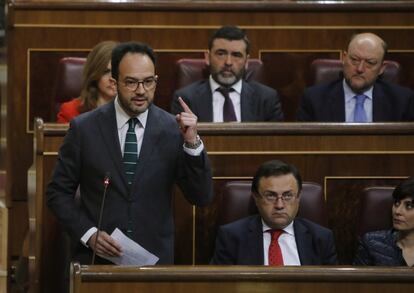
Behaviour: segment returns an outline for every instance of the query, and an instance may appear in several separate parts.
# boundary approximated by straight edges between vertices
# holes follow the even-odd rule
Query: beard
[[[244,69],[237,73],[233,71],[230,72],[233,74],[229,74],[229,72],[224,72],[224,70],[223,70],[213,73],[212,74],[213,79],[219,84],[226,87],[229,87],[236,83],[243,77],[245,71]]]

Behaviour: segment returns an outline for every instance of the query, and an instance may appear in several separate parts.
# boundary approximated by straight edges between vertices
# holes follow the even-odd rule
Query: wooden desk
[[[331,124],[311,123],[258,123],[232,124],[199,124],[199,131],[204,141],[210,158],[212,162],[215,196],[214,202],[206,208],[195,208],[187,203],[181,196],[175,197],[176,246],[175,251],[176,264],[207,264],[212,254],[217,224],[217,213],[221,200],[221,189],[224,183],[230,180],[250,179],[259,164],[270,159],[281,159],[296,165],[300,171],[304,180],[317,182],[323,186],[329,215],[329,226],[335,234],[339,259],[342,264],[350,264],[354,253],[358,219],[359,197],[361,191],[365,186],[378,185],[394,185],[409,174],[414,174],[414,123],[400,123],[357,125],[335,123]],[[35,124],[35,161],[29,173],[29,181],[30,255],[29,262],[33,276],[32,283],[40,286],[42,292],[58,292],[58,290],[47,291],[54,286],[53,280],[65,260],[64,249],[57,249],[56,243],[61,243],[61,234],[53,216],[45,206],[44,192],[54,167],[57,153],[67,129],[67,125],[51,124],[38,120]]]
[[[194,292],[201,293],[244,293],[259,292],[263,293],[286,292],[326,293],[337,292],[379,292],[387,293],[408,292],[412,290],[414,283],[413,268],[341,267],[278,267],[238,266],[194,266],[146,267],[84,266],[73,264],[71,278],[72,289],[71,293],[102,292],[120,293],[127,292],[134,293],[171,292],[190,293]]]

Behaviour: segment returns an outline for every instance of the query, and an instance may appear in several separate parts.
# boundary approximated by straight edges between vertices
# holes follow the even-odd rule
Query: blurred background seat
[[[342,60],[336,59],[315,59],[311,64],[311,84],[314,85],[321,83],[330,82],[336,80],[342,76]],[[401,70],[400,64],[398,62],[389,60],[385,60],[385,69],[383,75],[381,76],[384,80],[395,83],[399,83],[400,80]]]
[[[228,181],[224,187],[222,194],[222,201],[220,205],[218,220],[218,225],[223,225],[258,212],[254,200],[251,195],[251,181]],[[327,227],[328,222],[326,208],[321,186],[319,184],[311,182],[303,182],[298,215],[296,216],[308,219],[321,225]]]
[[[368,187],[364,189],[361,195],[360,202],[360,208],[359,225],[357,231],[359,236],[364,234],[364,233],[372,231],[388,229],[392,227],[392,215],[391,211],[393,202],[392,194],[394,190],[394,187],[378,186]]]
[[[208,78],[209,74],[209,68],[205,60],[206,59],[195,59],[184,58],[180,59],[176,62],[176,79],[175,88],[176,90],[199,80]],[[249,59],[247,63],[247,69],[245,73],[244,79],[248,81],[253,80],[263,82],[264,78],[263,65],[262,61],[259,59]]]
[[[58,69],[56,75],[55,87],[54,91],[55,107],[55,111],[52,115],[52,121],[56,121],[56,114],[59,110],[61,104],[75,98],[79,97],[81,92],[82,84],[82,78],[83,68],[86,62],[86,58],[76,57],[65,57],[60,59]]]

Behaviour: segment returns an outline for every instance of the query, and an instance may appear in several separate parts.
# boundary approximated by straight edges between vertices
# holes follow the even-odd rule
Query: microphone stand
[[[106,173],[105,177],[104,178],[104,189],[103,196],[100,209],[98,223],[96,235],[93,252],[92,261],[91,265],[94,265],[96,256],[96,250],[97,244],[99,237],[102,221],[103,212],[104,208],[105,201],[108,185],[109,187],[110,182],[110,178],[109,173]]]

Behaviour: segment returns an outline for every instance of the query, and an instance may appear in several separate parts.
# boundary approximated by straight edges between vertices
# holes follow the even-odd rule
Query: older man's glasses
[[[124,86],[129,90],[132,91],[136,91],[141,84],[143,86],[144,90],[149,91],[155,88],[157,81],[157,76],[151,76],[153,77],[149,77],[142,80],[133,79],[129,78],[124,81],[123,82]]]
[[[292,202],[297,195],[297,194],[294,193],[290,191],[279,195],[277,193],[271,192],[266,192],[262,194],[261,195],[264,200],[269,203],[274,203],[278,201],[279,199],[283,201],[284,203],[288,203]]]

